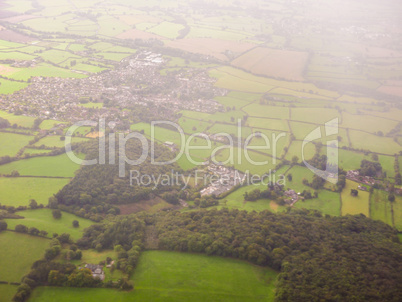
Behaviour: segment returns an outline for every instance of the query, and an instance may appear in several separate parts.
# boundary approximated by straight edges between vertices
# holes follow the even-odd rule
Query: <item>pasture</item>
[[[0,298],[1,296],[3,300],[1,301],[8,302],[12,302],[12,299],[17,290],[17,287],[19,286],[14,285],[4,284],[0,284]]]
[[[54,135],[50,135],[52,136],[47,136],[41,139],[33,145],[39,147],[43,145],[47,147],[52,147],[61,148],[65,147],[65,140],[62,140],[62,136]],[[90,132],[91,127],[82,127],[78,129],[77,130],[74,134],[80,134],[84,135]],[[86,138],[76,137],[72,137],[72,143],[76,143],[88,141],[90,140]]]
[[[29,271],[32,264],[44,256],[45,249],[47,249],[50,241],[44,238],[31,236],[24,234],[6,231],[0,233],[0,246],[2,247],[0,250],[0,281],[16,282],[20,282],[22,277]]]
[[[341,205],[339,193],[327,191],[328,190],[322,190],[318,192],[318,198],[311,199],[298,201],[294,206],[296,208],[303,208],[311,210],[316,210],[328,215],[337,216],[341,216]],[[288,184],[291,188],[292,185],[289,182]]]
[[[370,218],[377,220],[383,221],[393,227],[392,207],[391,203],[388,199],[388,193],[384,191],[377,190],[373,190],[375,191],[371,194],[370,203]]]
[[[65,177],[67,178],[75,176],[75,171],[79,169],[80,165],[76,164],[70,159],[66,153],[60,155],[54,156],[46,156],[36,157],[28,159],[24,159],[16,161],[0,166],[0,174],[4,174],[9,175],[13,171],[18,171],[20,175],[27,176],[55,177]]]
[[[59,234],[66,233],[70,234],[70,237],[74,240],[81,238],[85,228],[90,226],[95,223],[91,221],[63,211],[61,219],[54,219],[52,215],[52,209],[34,209],[36,210],[31,210],[21,211],[17,214],[24,217],[24,219],[5,219],[8,225],[8,229],[14,229],[17,224],[22,224],[28,227],[35,227],[40,230],[44,230],[48,232],[48,237],[51,238],[53,233],[57,233]],[[71,223],[75,220],[79,221],[79,228],[74,228]]]
[[[341,214],[344,215],[351,214],[349,215],[363,214],[367,217],[370,217],[369,204],[370,203],[369,198],[369,193],[367,192],[358,190],[358,196],[355,197],[351,195],[351,189],[357,189],[358,184],[352,181],[346,180],[346,185],[341,194],[342,206],[341,210]]]
[[[0,157],[5,156],[15,156],[20,149],[25,146],[29,143],[29,141],[33,139],[33,136],[23,135],[11,133],[0,132],[0,142],[1,140],[0,149]]]
[[[35,199],[40,204],[48,205],[48,198],[54,195],[67,184],[71,180],[67,179],[38,178],[25,177],[10,178],[0,177],[0,204],[17,207],[20,206],[25,206],[29,205],[29,199]]]
[[[11,125],[16,124],[19,126],[27,128],[31,128],[33,125],[35,118],[21,115],[15,115],[11,113],[9,113],[5,111],[0,110],[0,117],[1,117],[8,120],[9,121]]]
[[[400,232],[402,232],[402,197],[400,196],[396,196],[395,202],[392,203],[393,214],[394,222],[394,227]]]
[[[242,261],[202,255],[162,251],[148,251],[142,253],[138,265],[132,278],[136,288],[130,292],[123,292],[109,289],[38,287],[33,293],[30,302],[43,302],[56,300],[60,302],[79,301],[91,302],[114,301],[126,302],[131,301],[165,301],[169,302],[192,301],[273,301],[275,289],[276,272],[266,268],[258,267]]]
[[[288,107],[276,106],[264,105],[253,103],[252,104],[245,106],[242,110],[248,114],[251,117],[272,118],[275,119],[283,120],[290,119],[290,110]]]
[[[353,148],[357,149],[361,149],[368,150],[372,152],[388,154],[389,155],[393,155],[397,153],[401,150],[401,146],[397,143],[390,137],[383,137],[376,135],[360,131],[350,130],[349,135],[351,142]]]

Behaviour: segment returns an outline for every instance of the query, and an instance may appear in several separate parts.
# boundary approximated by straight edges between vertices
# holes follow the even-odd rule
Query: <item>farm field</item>
[[[0,117],[1,117],[9,121],[11,125],[16,124],[19,126],[27,128],[31,128],[33,125],[35,118],[21,115],[15,115],[11,113],[9,113],[5,111],[0,110]]]
[[[398,122],[387,119],[373,116],[361,115],[353,115],[348,113],[342,112],[342,122],[340,126],[351,129],[366,131],[374,134],[381,130],[385,134],[392,130],[397,124]]]
[[[384,191],[377,190],[373,190],[375,191],[371,194],[370,203],[370,218],[377,220],[383,221],[393,227],[392,207],[391,203],[388,199],[388,193]]]
[[[56,299],[61,302],[68,301],[84,301],[88,302],[97,301],[117,301],[121,302],[136,301],[207,301],[273,301],[275,288],[274,284],[277,273],[269,269],[258,267],[241,261],[216,257],[209,257],[204,255],[159,251],[146,251],[141,254],[139,263],[132,278],[135,284],[135,289],[130,292],[121,292],[109,289],[89,289],[44,287],[36,288],[29,302],[44,302]]]
[[[328,215],[337,216],[341,216],[341,205],[339,193],[331,192],[325,190],[321,190],[318,194],[318,198],[301,201],[296,202],[294,206],[296,208],[303,208],[312,210],[316,210]]]
[[[393,210],[394,226],[399,232],[402,232],[402,197],[400,196],[396,196],[395,202],[392,205]]]
[[[35,199],[40,204],[48,205],[48,198],[54,195],[70,181],[69,179],[38,178],[25,177],[11,178],[0,177],[0,204],[17,207],[20,206],[28,206],[30,199]]]
[[[12,302],[12,299],[17,290],[18,286],[14,285],[4,284],[0,284],[0,295],[2,298],[4,302]]]
[[[285,159],[291,161],[294,156],[298,156],[298,160],[300,163],[303,159],[303,154],[304,156],[304,160],[308,160],[312,158],[315,155],[316,151],[315,145],[311,143],[307,143],[304,147],[304,150],[303,147],[303,142],[301,141],[292,141],[292,142],[286,154]]]
[[[275,130],[284,131],[288,132],[289,128],[288,124],[285,120],[277,119],[260,118],[254,117],[252,117],[247,119],[247,125],[250,127],[257,129],[261,128]]]
[[[50,241],[44,238],[31,236],[26,234],[22,234],[8,231],[4,231],[0,233],[0,246],[2,247],[0,250],[0,281],[16,282],[20,282],[22,277],[28,272],[32,264],[44,256],[45,249],[47,249]]]
[[[393,155],[397,153],[401,150],[401,146],[397,143],[390,137],[382,137],[368,133],[360,131],[350,130],[349,135],[351,142],[353,148],[357,149],[361,149],[368,150],[372,152],[381,153],[389,155]]]
[[[283,79],[298,81],[303,81],[302,73],[308,58],[308,54],[304,52],[289,51],[272,49],[261,47],[255,48],[234,60],[231,64],[237,67],[247,70],[254,74]]]
[[[47,136],[41,139],[33,145],[38,147],[42,145],[43,145],[47,147],[54,147],[61,148],[65,146],[65,141],[61,140],[61,136],[54,135],[50,136]],[[78,129],[77,130],[76,134],[86,134],[89,132],[90,128],[88,127],[83,127]],[[87,141],[89,140],[86,138],[76,137],[72,137],[72,143],[77,143]],[[86,132],[79,132],[85,129],[89,130]]]
[[[33,136],[24,135],[11,133],[0,132],[0,142],[1,140],[0,149],[0,157],[5,156],[11,156],[9,157],[15,156],[20,149],[25,146],[29,143],[29,141],[33,139]]]
[[[358,190],[358,196],[355,197],[351,195],[351,189],[357,189],[358,184],[352,181],[346,180],[346,185],[341,194],[342,206],[341,210],[341,214],[344,215],[351,214],[349,215],[363,214],[367,217],[370,217],[369,204],[370,203],[369,198],[369,194],[370,193]]]
[[[272,118],[272,119],[285,120],[290,118],[290,109],[287,107],[274,106],[264,105],[254,103],[247,106],[243,107],[243,111],[247,113],[251,117]]]
[[[70,159],[66,153],[60,155],[54,156],[42,156],[28,159],[24,159],[16,161],[0,166],[0,174],[11,174],[12,171],[18,171],[20,175],[27,176],[55,177],[65,177],[67,178],[75,176],[75,171],[79,169],[80,165],[76,164]]]
[[[234,166],[234,168],[240,171],[245,172],[249,171],[250,174],[256,174],[261,176],[270,172],[270,170],[274,170],[275,166],[281,162],[278,160],[275,161],[272,157],[250,150],[239,149],[235,147],[232,152],[227,148],[223,148],[219,150],[215,153],[211,155],[211,160],[217,163],[221,163],[228,166]]]
[[[24,217],[24,219],[5,219],[8,225],[8,229],[13,230],[17,224],[22,224],[28,227],[35,227],[40,230],[44,230],[48,232],[48,237],[52,239],[52,234],[55,233],[61,234],[64,233],[68,233],[73,240],[77,240],[82,237],[84,229],[95,223],[91,221],[63,211],[61,219],[54,219],[52,215],[52,209],[36,209],[32,210],[19,211],[17,214]],[[79,228],[74,228],[71,222],[75,220],[79,221]]]
[[[290,168],[286,173],[286,176],[290,174],[292,174],[292,181],[286,181],[286,188],[288,187],[292,189],[297,192],[303,192],[304,190],[308,190],[313,191],[311,188],[303,184],[303,179],[307,179],[310,183],[313,179],[313,172],[306,168],[301,166],[296,165]]]

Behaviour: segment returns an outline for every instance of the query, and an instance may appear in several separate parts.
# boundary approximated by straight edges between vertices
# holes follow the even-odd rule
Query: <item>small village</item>
[[[95,75],[83,79],[34,77],[30,79],[30,86],[11,95],[2,95],[0,99],[0,109],[8,112],[48,119],[52,119],[69,122],[97,119],[101,117],[110,120],[119,121],[127,117],[129,113],[126,109],[143,108],[153,112],[157,112],[160,118],[171,119],[179,110],[189,110],[209,113],[223,111],[223,106],[212,99],[217,96],[224,96],[228,91],[212,86],[215,80],[209,77],[205,70],[196,68],[179,70],[163,76],[160,71],[165,67],[167,60],[160,54],[144,51],[122,61],[115,70],[101,72]],[[100,102],[104,105],[97,106]]]

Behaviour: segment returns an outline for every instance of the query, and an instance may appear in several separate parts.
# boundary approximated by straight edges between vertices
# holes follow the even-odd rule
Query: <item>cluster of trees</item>
[[[150,199],[151,194],[162,194],[168,191],[172,191],[175,187],[151,181],[148,184],[148,180],[157,179],[161,175],[170,175],[172,170],[177,169],[177,165],[152,165],[150,156],[139,166],[132,166],[125,164],[126,172],[125,177],[119,177],[119,164],[94,165],[82,167],[72,181],[56,194],[56,198],[57,204],[67,206],[67,210],[75,212],[81,212],[79,216],[82,216],[89,212],[95,212],[92,214],[117,214],[118,208],[105,205],[112,205],[132,203]],[[142,154],[142,144],[137,140],[129,140],[126,145],[126,156],[131,159],[139,159]],[[173,155],[171,152],[162,146],[156,145],[154,150],[155,160],[159,162],[172,159]],[[79,150],[86,154],[89,159],[98,158],[98,145],[96,141],[90,144],[86,144],[84,150]],[[138,172],[138,177],[130,180],[130,171]],[[147,183],[141,182],[141,178],[145,174]],[[119,158],[119,154],[116,154],[116,158]],[[105,154],[109,154],[108,149]],[[176,201],[172,198],[172,203]]]
[[[219,203],[219,201],[215,198],[212,196],[204,196],[200,198],[196,198],[194,201],[195,206],[199,207],[200,208],[206,208],[218,205]]]
[[[380,163],[378,162],[373,162],[366,160],[362,160],[359,171],[361,176],[366,176],[375,177],[379,176],[382,172],[382,167]]]
[[[309,179],[304,178],[302,181],[303,184],[312,188],[315,190],[318,190],[323,188],[326,181],[325,179],[317,175],[314,175],[311,183],[307,180]]]
[[[130,275],[136,266],[139,258],[145,231],[145,224],[144,219],[132,216],[126,216],[124,217],[111,217],[112,221],[104,222],[101,224],[93,225],[85,230],[82,238],[77,241],[77,246],[83,248],[83,249],[94,248],[99,251],[106,249],[115,249],[118,254],[118,260],[114,266]]]
[[[397,156],[395,156],[394,168],[395,172],[395,185],[402,185],[402,177],[400,171],[399,161],[399,157]]]
[[[246,192],[244,195],[244,200],[247,201],[255,201],[259,199],[264,199],[275,200],[279,202],[280,203],[284,200],[283,195],[284,195],[283,188],[277,189],[277,190],[270,188],[267,189],[262,191],[259,189],[255,189],[250,192]]]
[[[11,126],[8,120],[4,119],[5,118],[0,117],[0,129],[5,128],[9,128]]]
[[[396,230],[381,222],[368,219],[363,215],[339,217],[323,216],[319,213],[305,210],[292,210],[287,213],[275,214],[265,211],[258,213],[224,209],[207,211],[158,213],[147,223],[152,223],[157,231],[160,249],[201,253],[243,259],[259,265],[266,265],[280,270],[276,301],[398,301],[398,294],[401,290],[402,249],[397,236]]]
[[[15,231],[21,233],[29,234],[29,235],[46,237],[48,234],[48,232],[44,230],[40,230],[35,227],[32,227],[28,228],[27,226],[20,224],[19,224],[15,226]]]

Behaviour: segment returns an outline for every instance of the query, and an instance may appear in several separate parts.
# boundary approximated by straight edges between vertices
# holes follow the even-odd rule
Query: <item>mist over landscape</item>
[[[227,302],[402,301],[402,3],[395,0],[273,0],[176,1],[170,0],[0,0],[0,302],[138,301],[143,302]]]

